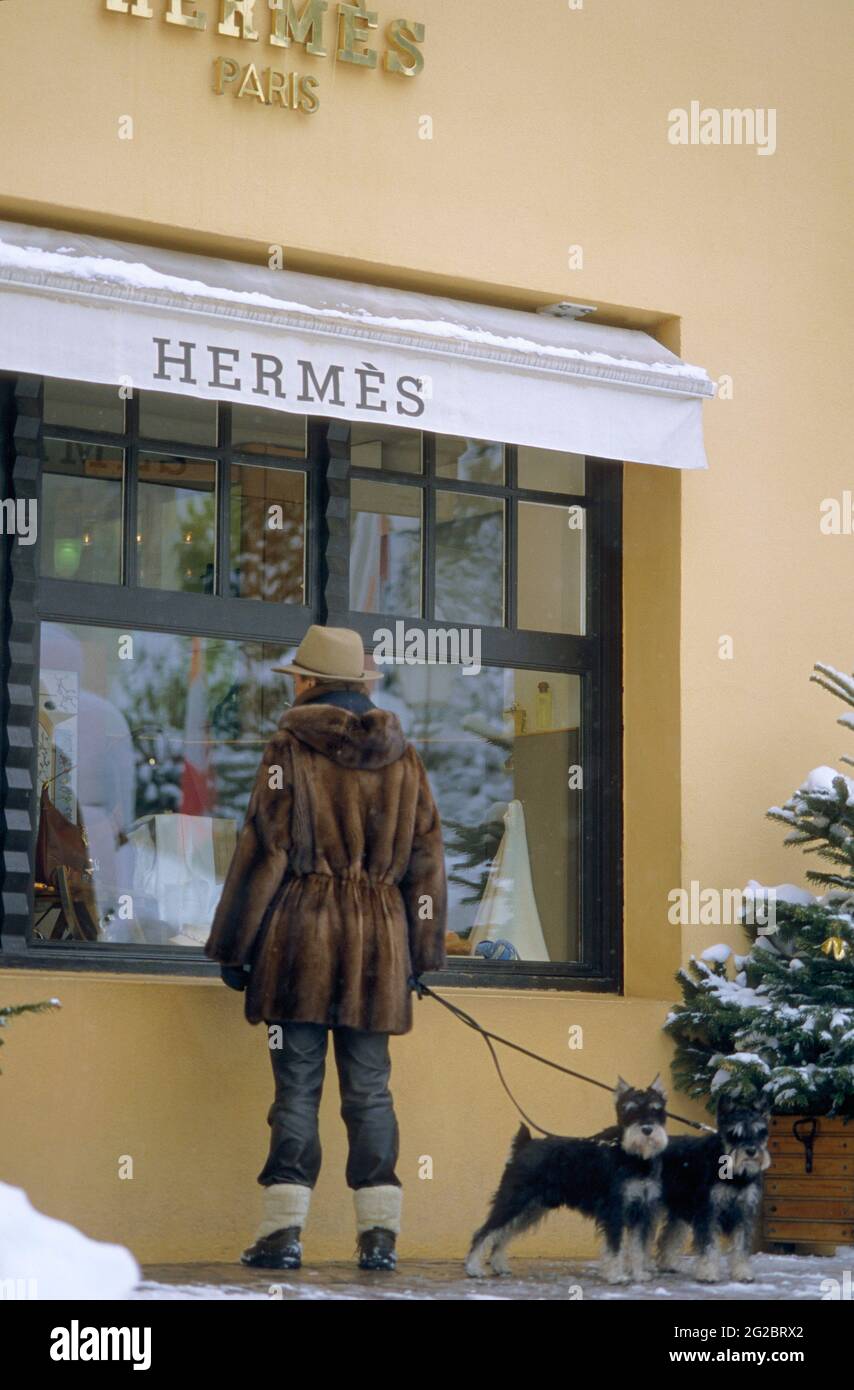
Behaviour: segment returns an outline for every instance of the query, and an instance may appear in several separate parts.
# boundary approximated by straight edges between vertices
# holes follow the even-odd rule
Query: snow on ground
[[[480,1280],[467,1278],[458,1262],[402,1262],[396,1274],[362,1274],[351,1263],[316,1264],[295,1272],[253,1271],[230,1265],[173,1265],[148,1269],[134,1297],[139,1300],[357,1300],[387,1301],[464,1300],[468,1301],[671,1300],[790,1301],[851,1297],[854,1250],[839,1249],[833,1257],[761,1254],[754,1258],[754,1284],[723,1283],[710,1286],[696,1282],[691,1275],[692,1260],[686,1256],[681,1273],[654,1276],[650,1283],[614,1287],[601,1280],[593,1262],[518,1259],[510,1276]]]
[[[76,1299],[123,1299],[130,1295],[139,1280],[140,1271],[132,1255],[125,1248],[92,1240],[67,1223],[53,1218],[33,1208],[24,1191],[0,1182],[0,1299],[5,1288],[21,1290],[19,1297],[36,1297],[43,1300]]]

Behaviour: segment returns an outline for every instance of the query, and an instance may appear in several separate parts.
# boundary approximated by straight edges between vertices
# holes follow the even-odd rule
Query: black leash
[[[486,1029],[460,1007],[451,1003],[419,980],[416,987],[420,996],[425,995],[437,1001],[461,1022],[480,1034],[486,1044],[502,1086],[517,1111],[529,1126],[546,1137],[563,1138],[567,1136],[558,1135],[539,1126],[529,1117],[516,1100],[505,1078],[493,1044],[499,1043],[547,1066],[613,1094],[614,1087],[559,1064]],[[715,1132],[713,1127],[665,1110],[667,1117],[697,1130]]]

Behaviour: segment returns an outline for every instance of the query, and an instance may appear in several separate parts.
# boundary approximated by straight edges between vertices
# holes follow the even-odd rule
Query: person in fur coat
[[[264,1190],[263,1218],[254,1243],[240,1258],[246,1266],[277,1269],[299,1268],[302,1255],[301,1238],[321,1161],[318,1118],[329,1033],[333,1041],[349,1147],[346,1180],[354,1191],[359,1266],[368,1269],[394,1269],[403,1198],[397,1173],[398,1131],[390,1089],[389,1035],[407,1033],[412,1025],[412,992],[421,974],[444,966],[447,894],[441,823],[422,762],[404,736],[397,715],[374,707],[365,690],[378,673],[365,671],[361,638],[349,630],[311,627],[291,666],[274,668],[294,675],[296,698],[265,749],[206,948],[232,987],[245,989],[245,1018],[268,1026],[275,1085],[269,1157],[258,1179]]]

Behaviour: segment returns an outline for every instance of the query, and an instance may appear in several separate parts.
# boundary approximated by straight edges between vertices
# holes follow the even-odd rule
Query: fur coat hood
[[[250,1022],[311,1022],[386,1033],[406,1033],[412,1024],[410,978],[444,965],[447,893],[441,825],[425,770],[394,714],[374,707],[363,697],[354,697],[349,706],[308,700],[286,711],[266,748],[206,947],[206,955],[230,967],[251,964],[245,1011]]]
[[[407,745],[399,720],[395,714],[375,707],[361,714],[329,704],[308,703],[291,707],[279,720],[279,729],[288,731],[304,745],[323,755],[344,768],[359,769],[379,769],[399,760],[403,756]]]

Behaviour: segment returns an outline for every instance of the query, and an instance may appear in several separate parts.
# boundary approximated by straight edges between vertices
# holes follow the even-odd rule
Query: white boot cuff
[[[304,1228],[308,1214],[312,1188],[295,1184],[275,1184],[264,1189],[263,1204],[263,1216],[255,1239],[259,1239],[281,1229],[292,1227]]]
[[[400,1232],[402,1204],[402,1188],[391,1185],[358,1188],[354,1193],[358,1236],[375,1227],[386,1229],[396,1234]]]

